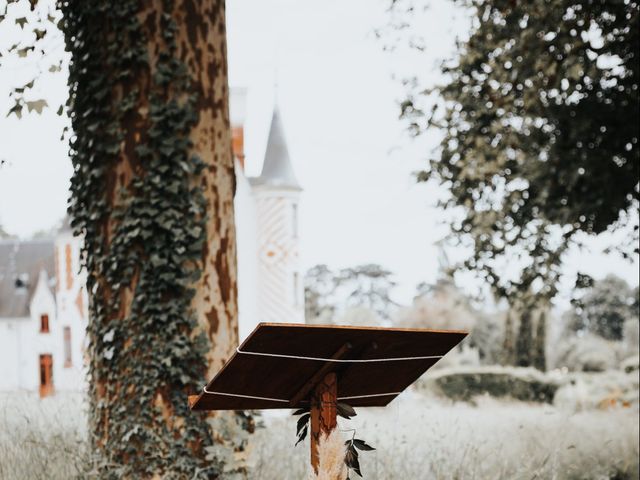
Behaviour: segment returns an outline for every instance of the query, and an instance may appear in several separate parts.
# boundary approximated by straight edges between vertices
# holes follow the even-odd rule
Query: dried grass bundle
[[[344,461],[346,449],[344,440],[338,429],[334,429],[328,436],[322,436],[319,443],[319,471],[317,475],[312,470],[308,478],[310,480],[346,480],[348,472]]]

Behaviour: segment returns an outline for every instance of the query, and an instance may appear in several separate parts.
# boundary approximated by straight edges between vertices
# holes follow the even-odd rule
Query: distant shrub
[[[562,385],[557,392],[553,404],[561,408],[571,410],[575,412],[593,409],[607,410],[620,407],[638,409],[638,397],[639,379],[636,373],[625,373],[621,371],[608,371],[604,373],[594,373],[576,372],[567,374],[561,379]]]
[[[558,344],[559,354],[555,362],[557,368],[566,367],[569,371],[600,372],[618,368],[618,354],[621,347],[620,342],[614,342],[592,334],[586,334],[582,336],[572,336],[566,341]]]
[[[468,401],[479,395],[487,395],[497,398],[511,398],[516,400],[551,403],[559,386],[558,382],[531,368],[493,367],[477,367],[477,368],[453,370],[443,370],[435,372],[420,383],[422,387],[453,400],[459,400]]]

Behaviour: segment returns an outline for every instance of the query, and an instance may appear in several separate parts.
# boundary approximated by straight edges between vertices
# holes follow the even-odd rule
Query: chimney
[[[243,170],[245,166],[244,141],[244,127],[246,107],[246,88],[234,87],[230,89],[230,118],[232,134],[232,148],[233,154],[238,161]]]

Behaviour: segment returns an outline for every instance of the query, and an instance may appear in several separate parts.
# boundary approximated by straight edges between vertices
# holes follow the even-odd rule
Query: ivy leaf
[[[17,99],[16,102],[12,108],[11,108],[7,114],[7,117],[11,115],[13,112],[16,116],[19,120],[22,116],[22,114],[23,106]]]
[[[41,114],[44,108],[48,106],[47,101],[43,99],[32,101],[27,101],[25,102],[28,109],[28,112],[32,112],[34,110],[39,114]]]
[[[25,58],[28,54],[30,51],[34,51],[36,47],[32,46],[28,46],[17,50],[18,56],[21,58]]]
[[[22,28],[20,29],[24,29],[24,26],[27,22],[27,18],[25,17],[15,18],[15,24],[19,25]]]

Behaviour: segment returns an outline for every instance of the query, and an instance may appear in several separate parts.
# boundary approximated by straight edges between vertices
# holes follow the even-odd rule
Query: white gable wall
[[[54,368],[56,354],[59,350],[61,341],[54,334],[57,325],[55,300],[49,286],[49,279],[45,271],[41,271],[30,305],[30,316],[25,318],[7,319],[0,320],[0,391],[14,391],[18,390],[39,391],[39,355],[44,354],[51,354],[54,358]],[[40,317],[44,314],[48,315],[49,321],[49,333],[40,333]],[[55,371],[54,373],[54,387],[55,385]]]
[[[259,322],[256,300],[257,296],[257,267],[256,216],[255,207],[250,184],[241,167],[236,163],[236,172],[237,184],[234,202],[237,246],[237,270],[239,325],[239,338],[241,342],[252,332]]]
[[[54,384],[56,389],[68,391],[80,391],[85,389],[86,377],[86,368],[84,359],[88,310],[88,300],[85,287],[86,277],[84,270],[80,273],[80,250],[81,240],[73,236],[70,230],[61,231],[56,240],[56,272],[58,272],[58,280],[56,286],[57,310],[57,322],[55,334],[59,341],[60,348],[54,360]],[[71,365],[65,365],[64,338],[64,327],[69,327],[71,331]]]

